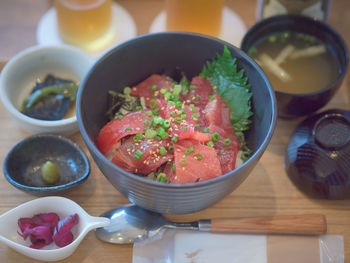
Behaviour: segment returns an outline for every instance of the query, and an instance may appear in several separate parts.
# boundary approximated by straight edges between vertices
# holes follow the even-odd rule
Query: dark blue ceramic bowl
[[[27,138],[19,142],[11,148],[4,160],[3,167],[4,174],[6,178],[11,184],[19,189],[30,193],[37,196],[56,195],[62,194],[78,186],[88,178],[90,170],[89,160],[81,149],[74,143],[63,136],[46,134],[39,134]],[[60,173],[60,179],[57,183],[50,185],[45,183],[42,179],[40,167],[48,160],[52,161],[59,167]]]
[[[115,47],[100,58],[85,76],[81,84],[77,97],[77,115],[79,127],[86,144],[99,168],[112,184],[117,189],[132,202],[144,208],[162,213],[182,214],[194,212],[208,207],[228,195],[244,181],[263,154],[272,136],[276,120],[276,106],[274,93],[268,80],[262,71],[253,60],[240,50],[227,42],[211,37],[193,33],[167,32],[140,36]],[[109,90],[121,90],[126,86],[135,85],[153,73],[166,74],[178,80],[181,70],[190,78],[199,74],[205,62],[215,57],[218,52],[222,53],[225,44],[238,60],[238,67],[244,69],[251,85],[253,94],[252,101],[253,112],[251,129],[246,133],[247,144],[253,151],[251,158],[238,168],[231,172],[212,180],[187,184],[167,184],[149,180],[125,171],[108,160],[98,149],[95,144],[99,131],[107,123],[107,98]]]
[[[349,60],[349,55],[347,47],[342,37],[329,25],[311,18],[299,15],[279,15],[262,20],[250,28],[243,38],[241,45],[241,49],[246,52],[258,42],[272,34],[277,32],[288,31],[298,32],[308,34],[316,37],[322,41],[332,53],[338,65],[338,77],[324,89],[316,92],[304,94],[299,94],[276,91],[278,114],[280,117],[291,118],[308,115],[320,109],[328,103],[339,88],[347,71]]]

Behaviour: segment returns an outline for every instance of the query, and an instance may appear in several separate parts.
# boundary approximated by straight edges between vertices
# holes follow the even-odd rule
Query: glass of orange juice
[[[110,30],[112,18],[112,0],[54,0],[56,10],[59,33],[63,41],[70,44],[86,48],[97,42],[101,42],[108,34]]]
[[[167,17],[166,24],[167,30],[174,31],[187,31],[200,33],[218,37],[221,29],[222,13],[224,5],[224,0],[166,0],[166,7]]]

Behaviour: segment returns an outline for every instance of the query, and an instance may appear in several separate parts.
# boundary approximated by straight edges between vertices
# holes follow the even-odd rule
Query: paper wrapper
[[[241,263],[302,263],[344,263],[344,244],[342,236],[329,235],[315,236],[268,235],[217,234],[211,233],[203,233],[191,231],[171,230],[164,230],[155,237],[134,243],[133,256],[133,263]]]

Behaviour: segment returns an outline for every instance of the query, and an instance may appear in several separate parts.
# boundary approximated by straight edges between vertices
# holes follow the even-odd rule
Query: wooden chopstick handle
[[[245,218],[223,219],[211,219],[211,232],[225,232],[244,233],[267,234],[290,234],[313,235],[325,234],[327,229],[326,219],[324,215],[314,214],[308,215],[297,215],[279,216],[260,218]]]

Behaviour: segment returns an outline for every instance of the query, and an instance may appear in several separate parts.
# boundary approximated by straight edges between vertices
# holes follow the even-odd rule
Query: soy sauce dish
[[[3,167],[3,171],[6,178],[12,185],[21,190],[37,196],[54,195],[62,194],[73,189],[82,183],[88,178],[90,171],[90,167],[89,160],[81,149],[74,143],[70,140],[60,135],[46,134],[40,134],[31,136],[19,142],[11,148],[4,160]]]
[[[278,113],[279,117],[285,117],[289,118],[307,115],[312,113],[326,105],[340,87],[347,70],[349,57],[347,46],[341,36],[329,25],[307,17],[296,15],[282,15],[266,19],[259,22],[250,28],[244,37],[241,44],[241,49],[254,59],[260,65],[267,75],[275,91],[277,102]]]
[[[19,127],[32,133],[56,133],[65,135],[69,135],[78,131],[78,128],[75,111],[75,99],[79,84],[84,75],[88,70],[93,62],[89,55],[77,48],[69,46],[34,46],[22,51],[12,58],[4,67],[0,75],[0,98],[5,108]]]

